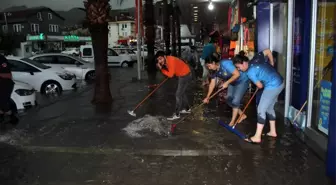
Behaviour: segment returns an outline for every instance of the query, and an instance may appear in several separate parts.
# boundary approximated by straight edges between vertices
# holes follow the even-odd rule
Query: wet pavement
[[[168,184],[247,185],[313,185],[317,184],[326,185],[331,184],[325,175],[325,164],[310,149],[294,136],[290,129],[285,127],[281,118],[277,119],[280,137],[276,140],[264,137],[262,145],[252,145],[243,141],[224,128],[218,125],[218,119],[229,122],[231,111],[226,105],[217,106],[215,100],[210,104],[193,111],[194,114],[178,125],[176,136],[168,136],[161,130],[168,129],[171,123],[159,118],[163,116],[169,116],[173,113],[175,98],[176,80],[169,80],[142,106],[136,112],[138,117],[131,117],[126,110],[132,110],[149,92],[147,81],[137,82],[132,82],[132,77],[136,77],[136,69],[111,69],[112,78],[111,89],[114,100],[113,104],[107,111],[102,112],[90,104],[93,92],[92,86],[88,86],[84,91],[58,101],[39,109],[32,110],[22,118],[20,123],[17,127],[0,134],[0,143],[1,150],[0,157],[0,184],[63,185],[137,184],[146,185]],[[255,106],[251,105],[248,110],[248,119],[235,128],[244,133],[253,133],[255,129]],[[199,104],[203,95],[203,89],[194,83],[189,91],[191,103]],[[132,121],[139,121],[148,130],[140,130],[138,137],[133,137],[123,129],[131,125]],[[157,83],[165,78],[159,75]]]

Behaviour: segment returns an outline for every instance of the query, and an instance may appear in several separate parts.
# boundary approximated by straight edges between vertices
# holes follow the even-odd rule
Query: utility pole
[[[6,28],[6,33],[8,30],[8,25],[7,18],[7,14],[8,13],[4,12],[4,17]]]
[[[138,76],[138,80],[141,80],[141,61],[142,63],[141,56],[141,20],[140,15],[141,17],[141,10],[142,12],[141,8],[142,2],[141,0],[136,0],[137,2],[137,66]]]

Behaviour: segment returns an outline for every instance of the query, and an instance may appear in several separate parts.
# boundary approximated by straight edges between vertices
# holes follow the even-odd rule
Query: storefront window
[[[336,8],[336,3],[332,0],[318,0],[318,8],[316,34],[316,44],[315,67],[315,82],[314,86],[316,86],[313,93],[314,97],[312,116],[312,128],[313,128],[327,135],[328,133],[329,114],[331,97],[332,75],[333,74],[332,67],[333,52],[334,40],[334,28],[335,20],[334,20]]]

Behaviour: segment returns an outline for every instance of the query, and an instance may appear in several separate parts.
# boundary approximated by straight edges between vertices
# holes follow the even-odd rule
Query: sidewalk
[[[8,140],[3,139],[1,156],[4,160],[0,168],[0,184],[84,185],[116,184],[153,185],[173,184],[242,185],[301,185],[330,184],[324,173],[325,165],[303,144],[290,132],[283,125],[283,120],[279,119],[278,123],[281,136],[276,140],[265,138],[261,145],[252,145],[245,142],[224,128],[218,125],[218,120],[228,121],[230,117],[230,109],[224,106],[217,110],[214,102],[195,111],[193,116],[178,126],[177,135],[172,137],[156,134],[152,131],[141,131],[141,137],[135,138],[129,137],[123,129],[131,122],[148,114],[155,117],[143,120],[143,124],[151,124],[149,120],[155,120],[162,116],[169,116],[173,113],[175,98],[176,80],[169,80],[141,107],[136,111],[137,117],[131,117],[126,110],[132,110],[148,93],[147,81],[137,82],[132,82],[132,77],[136,77],[136,69],[111,69],[112,78],[111,88],[114,101],[111,110],[107,113],[98,113],[90,103],[94,89],[90,88],[71,99],[60,101],[33,112],[23,118],[19,126],[7,134]],[[235,128],[245,133],[254,133],[256,117],[255,109],[252,105],[248,111],[248,120]],[[190,101],[199,103],[204,95],[202,89],[194,86],[190,93]],[[165,122],[161,125],[168,128],[171,123]],[[157,84],[165,78],[159,75]]]

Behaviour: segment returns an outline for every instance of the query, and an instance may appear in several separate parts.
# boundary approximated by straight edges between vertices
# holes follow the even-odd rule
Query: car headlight
[[[16,93],[20,96],[27,96],[31,95],[36,91],[33,89],[30,90],[26,89],[18,89],[14,91],[16,92],[14,93]]]
[[[72,80],[73,79],[75,75],[64,73],[58,73],[57,75],[64,80]]]

